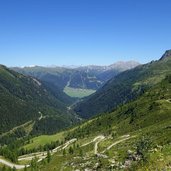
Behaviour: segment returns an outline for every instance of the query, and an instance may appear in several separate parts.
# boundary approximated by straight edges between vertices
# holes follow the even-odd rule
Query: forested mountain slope
[[[34,78],[23,75],[9,69],[4,66],[0,65],[0,124],[0,132],[1,134],[10,130],[13,128],[25,123],[31,121],[33,128],[29,131],[35,134],[40,133],[51,133],[70,125],[76,120],[74,115],[70,114],[67,109],[67,105],[59,98],[58,94],[53,93],[47,89],[45,85],[39,81]]]
[[[129,101],[135,98],[146,90],[162,80],[165,76],[171,72],[171,56],[170,51],[166,51],[166,52],[161,59],[157,61],[153,61],[150,63],[143,65],[141,65],[133,69],[123,72],[107,82],[105,85],[94,94],[90,96],[78,104],[76,105],[75,110],[79,115],[85,118],[88,118],[97,114],[105,112],[110,111],[116,107],[118,105],[120,105]]]

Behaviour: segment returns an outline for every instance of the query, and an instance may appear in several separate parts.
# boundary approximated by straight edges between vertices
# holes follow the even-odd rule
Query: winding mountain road
[[[104,153],[108,150],[109,150],[114,146],[118,144],[131,138],[134,138],[136,136],[125,135],[120,138],[123,138],[115,142],[109,146],[103,151],[100,153]]]
[[[18,160],[18,161],[27,160],[31,160],[36,157],[37,159],[38,157],[38,161],[36,162],[39,162],[43,160],[43,159],[47,157],[47,152],[36,152],[38,153],[33,153],[26,155],[20,156]],[[14,166],[17,170],[22,169],[26,167],[28,167],[31,165],[19,165],[8,161],[4,159],[0,158],[0,163],[1,163],[11,168],[14,168]],[[53,154],[59,150],[65,149],[66,148],[72,143],[78,140],[75,138],[73,139],[72,139],[68,141],[64,144],[58,147],[57,147],[51,151],[51,154]]]
[[[106,138],[102,135],[100,135],[96,137],[91,141],[80,146],[82,147],[86,146],[92,143],[97,141],[98,139],[102,139]]]
[[[20,156],[18,159],[18,161],[27,160],[31,160],[36,157],[38,159],[37,163],[38,162],[42,161],[43,159],[47,157],[47,151],[42,152],[32,153],[31,154]],[[96,155],[98,152],[98,144],[106,139],[106,137],[102,135],[99,135],[89,142],[86,143],[80,146],[81,147],[83,147],[95,142],[94,147],[94,154]],[[1,163],[11,168],[14,168],[14,166],[17,170],[22,169],[26,167],[28,167],[31,165],[21,165],[15,164],[6,160],[2,158],[0,158],[0,163]],[[133,138],[136,136],[125,135],[120,137],[121,139],[108,146],[104,151],[100,152],[102,154],[109,150],[114,146],[118,144],[131,138]],[[68,141],[62,145],[59,146],[55,148],[50,152],[52,155],[57,152],[57,151],[62,150],[68,147],[68,146],[78,140],[75,138]]]
[[[169,103],[171,103],[171,99],[169,99],[165,100]]]
[[[104,135],[103,137],[102,135],[95,144],[94,149],[94,154],[96,155],[98,152],[98,145],[101,141],[105,139]]]
[[[1,163],[11,168],[22,169],[26,167],[29,167],[31,165],[18,165],[5,160],[5,159],[0,158],[0,163]]]

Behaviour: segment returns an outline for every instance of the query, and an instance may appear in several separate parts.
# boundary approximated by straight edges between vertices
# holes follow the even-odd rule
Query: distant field
[[[64,90],[64,92],[68,95],[72,97],[82,98],[90,95],[96,92],[94,91],[96,90],[88,89],[82,89],[67,87],[65,87]]]
[[[58,133],[53,135],[43,135],[36,137],[30,140],[32,141],[31,143],[24,146],[24,148],[29,149],[36,148],[40,145],[44,146],[45,144],[57,141],[57,140],[61,141],[63,137],[63,132]]]

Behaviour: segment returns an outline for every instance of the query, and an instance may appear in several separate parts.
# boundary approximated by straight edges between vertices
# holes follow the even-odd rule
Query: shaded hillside
[[[158,61],[154,61],[150,63],[136,67],[136,68],[126,71],[118,75],[112,79],[108,81],[105,85],[94,94],[78,104],[75,108],[75,111],[81,116],[85,118],[88,118],[97,114],[105,112],[110,111],[116,107],[116,106],[127,102],[135,98],[142,93],[147,89],[159,82],[168,74],[171,72],[171,56],[166,55],[168,56]]]
[[[34,67],[16,68],[12,68],[13,70],[23,74],[26,75],[31,76],[38,79],[39,81],[40,79],[42,83],[43,82],[46,87],[47,88],[53,92],[51,93],[53,93],[58,96],[58,99],[64,103],[68,103],[69,104],[73,103],[74,99],[71,98],[64,93],[63,94],[63,89],[67,83],[69,78],[69,76],[71,72],[67,69],[58,67],[59,68],[49,68],[36,66]]]
[[[0,133],[6,132],[29,121],[32,121],[32,129],[29,131],[35,134],[40,133],[51,133],[70,125],[76,120],[74,116],[68,113],[67,107],[66,105],[57,94],[55,94],[50,91],[40,82],[34,78],[28,77],[13,71],[9,69],[4,66],[0,65],[0,124]],[[44,124],[43,121],[47,123],[47,122],[43,120],[49,120],[48,121],[48,124]],[[50,128],[46,128],[50,126],[52,131],[46,131]],[[52,126],[51,121],[53,121],[53,125]]]

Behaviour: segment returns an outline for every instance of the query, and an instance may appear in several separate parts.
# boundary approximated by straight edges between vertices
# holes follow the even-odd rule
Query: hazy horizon
[[[46,68],[50,67],[48,68],[59,67],[74,68],[82,67],[93,66],[103,66],[101,67],[105,66],[103,67],[108,66],[115,64],[122,63],[133,62],[141,64],[145,64],[144,63],[140,63],[139,61],[130,60],[126,60],[124,61],[118,61],[108,64],[104,65],[106,64],[102,65],[94,64],[82,65],[84,64],[76,65],[73,64],[69,65],[54,65],[56,64],[48,65],[37,65],[35,64],[31,65],[19,66],[21,65],[8,66],[6,65],[4,66],[11,67],[18,67],[22,68],[27,67],[48,67]],[[1,63],[0,63],[1,65],[5,65]]]

